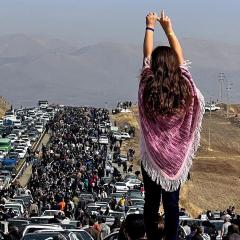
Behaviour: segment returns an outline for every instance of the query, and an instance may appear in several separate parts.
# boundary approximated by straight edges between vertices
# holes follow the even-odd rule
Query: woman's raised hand
[[[158,18],[157,14],[153,12],[149,12],[146,17],[146,27],[149,27],[154,28]]]
[[[172,26],[170,18],[166,15],[165,14],[164,10],[162,10],[160,15],[160,19],[159,16],[157,19],[160,23],[163,29],[167,34],[173,31],[172,28]]]

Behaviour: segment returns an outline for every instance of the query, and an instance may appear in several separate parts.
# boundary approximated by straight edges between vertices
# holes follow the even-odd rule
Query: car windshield
[[[128,194],[131,198],[135,197],[138,198],[138,197],[142,198],[142,194],[141,191],[132,191],[128,192]]]
[[[122,197],[123,194],[121,193],[113,193],[112,192],[111,197],[118,197],[116,198],[121,197]]]
[[[15,151],[18,153],[23,153],[25,151],[22,149],[16,149]]]
[[[62,235],[58,233],[54,233],[53,232],[49,233],[40,233],[28,234],[23,237],[22,240],[50,240],[54,238],[55,237],[62,236]]]
[[[126,186],[126,184],[121,182],[118,182],[114,185],[119,186]]]
[[[46,211],[42,214],[45,216],[53,216],[58,212],[56,211]]]
[[[75,233],[79,240],[92,240],[91,235],[90,237],[88,233],[84,231],[79,231],[81,232],[77,231],[71,231]]]
[[[82,194],[81,193],[80,198],[89,199],[93,199],[93,196],[88,194]]]

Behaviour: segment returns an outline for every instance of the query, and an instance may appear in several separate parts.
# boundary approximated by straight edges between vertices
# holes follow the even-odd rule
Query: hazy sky
[[[0,35],[11,33],[21,33],[47,35],[51,37],[55,37],[74,42],[85,44],[106,41],[137,43],[141,43],[145,24],[145,14],[151,10],[159,12],[163,7],[172,19],[176,31],[180,37],[192,37],[217,40],[236,44],[240,43],[240,33],[239,29],[240,21],[240,0],[158,0],[91,0],[87,1],[79,0],[0,0]]]

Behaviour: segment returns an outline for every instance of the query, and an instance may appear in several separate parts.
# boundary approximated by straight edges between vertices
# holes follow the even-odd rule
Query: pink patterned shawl
[[[191,167],[194,156],[200,143],[200,134],[202,119],[204,112],[204,99],[201,93],[194,84],[192,77],[186,66],[180,66],[181,71],[184,78],[188,82],[192,92],[193,100],[187,112],[180,116],[176,115],[168,117],[159,116],[155,123],[145,116],[142,102],[143,92],[145,86],[144,81],[141,81],[139,87],[138,100],[140,121],[141,133],[141,161],[145,170],[152,179],[154,181],[167,191],[174,191],[178,189],[182,183],[186,181],[190,167]],[[145,67],[142,71],[151,71],[150,67]]]

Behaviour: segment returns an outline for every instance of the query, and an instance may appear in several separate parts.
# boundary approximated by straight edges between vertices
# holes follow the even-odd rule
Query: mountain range
[[[21,106],[19,105],[29,106],[36,105],[37,100],[44,99],[48,99],[52,103],[71,105],[115,106],[118,101],[131,100],[135,102],[137,98],[138,78],[141,69],[142,59],[142,52],[141,45],[128,44],[105,42],[87,46],[74,46],[64,41],[40,36],[32,36],[21,34],[8,35],[0,36],[0,95],[4,96],[10,102],[14,105]],[[189,59],[192,63],[190,70],[197,85],[201,90],[207,100],[211,97],[216,100],[219,96],[219,87],[218,76],[220,72],[224,72],[226,77],[223,87],[223,91],[226,97],[227,79],[231,88],[229,91],[229,100],[232,102],[240,102],[240,92],[236,89],[240,89],[240,84],[238,80],[240,73],[240,45],[234,45],[198,39],[185,38],[181,39],[186,59]]]

